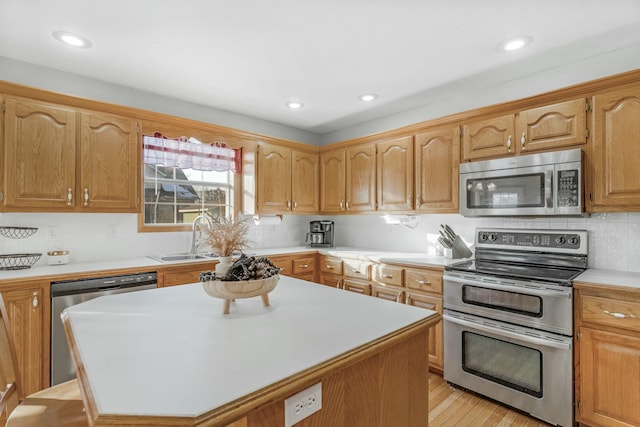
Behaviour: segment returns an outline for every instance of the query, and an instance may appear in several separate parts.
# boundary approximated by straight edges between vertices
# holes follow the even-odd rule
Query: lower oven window
[[[539,398],[542,397],[542,353],[538,350],[470,332],[463,330],[462,339],[462,363],[464,371],[468,372],[497,383]]]
[[[542,297],[532,295],[468,285],[462,286],[462,299],[464,303],[474,305],[515,313],[538,318],[542,317],[543,311]]]

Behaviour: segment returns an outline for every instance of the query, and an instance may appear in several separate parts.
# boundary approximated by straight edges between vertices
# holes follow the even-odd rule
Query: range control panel
[[[500,249],[503,248],[531,250],[565,249],[569,252],[579,251],[587,245],[587,230],[530,230],[508,229],[478,229],[476,232],[476,246],[479,247]]]

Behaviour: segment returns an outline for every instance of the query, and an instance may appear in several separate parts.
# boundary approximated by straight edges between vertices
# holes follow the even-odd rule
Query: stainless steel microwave
[[[500,159],[465,163],[460,163],[460,213],[465,216],[525,216],[582,215],[584,209],[582,153],[581,149],[568,150],[526,155]]]

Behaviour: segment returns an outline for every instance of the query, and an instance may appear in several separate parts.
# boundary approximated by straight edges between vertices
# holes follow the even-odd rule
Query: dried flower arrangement
[[[240,252],[249,247],[250,242],[247,238],[248,228],[248,224],[246,219],[231,219],[215,217],[211,217],[212,224],[210,229],[205,229],[206,237],[206,241],[213,251],[220,256],[231,256],[236,252]]]

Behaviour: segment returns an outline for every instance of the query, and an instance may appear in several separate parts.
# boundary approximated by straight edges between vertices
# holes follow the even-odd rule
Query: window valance
[[[206,143],[184,136],[174,139],[168,138],[156,131],[153,136],[143,135],[143,153],[144,163],[204,171],[215,171],[219,172],[230,171],[241,174],[242,156],[242,150],[232,148],[221,142]]]

